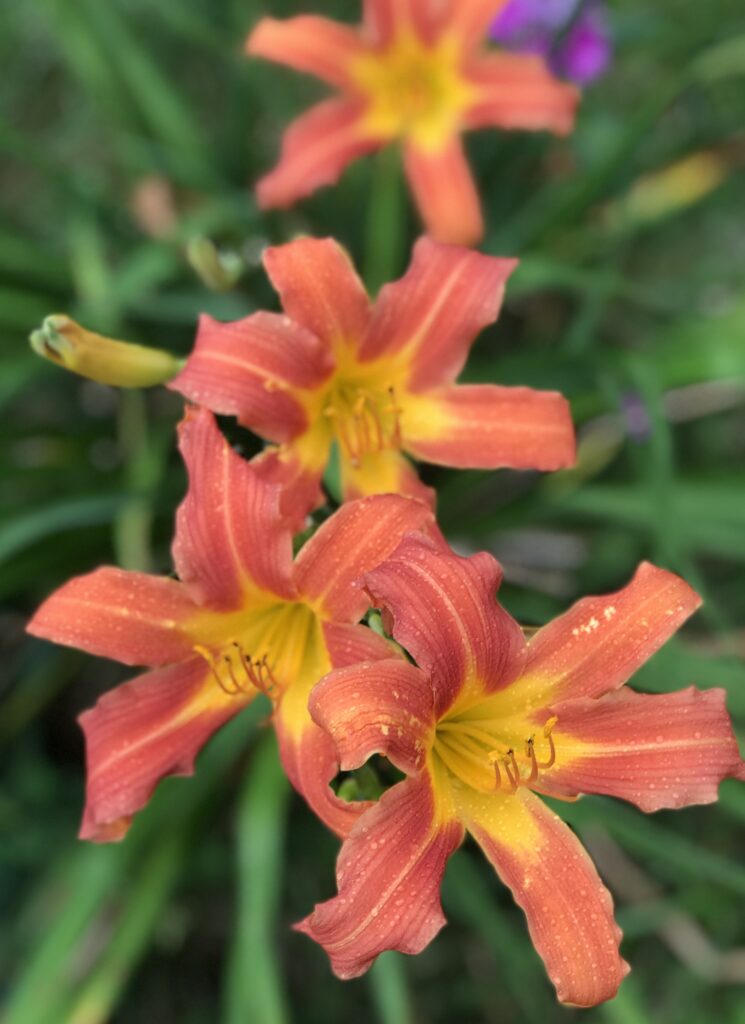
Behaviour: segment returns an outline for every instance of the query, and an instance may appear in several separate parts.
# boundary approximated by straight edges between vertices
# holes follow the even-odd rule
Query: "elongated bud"
[[[182,367],[182,361],[166,351],[112,339],[87,330],[62,313],[46,317],[41,328],[30,334],[30,343],[36,353],[81,376],[102,383],[122,388],[143,388],[165,383],[176,375]]]
[[[213,291],[224,292],[231,290],[237,282],[245,268],[243,260],[237,253],[219,251],[211,240],[203,236],[196,236],[189,241],[186,251],[188,261],[205,285]]]

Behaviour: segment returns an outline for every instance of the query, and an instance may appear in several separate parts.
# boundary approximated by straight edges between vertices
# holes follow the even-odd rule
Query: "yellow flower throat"
[[[473,90],[464,79],[459,66],[459,49],[456,42],[445,37],[428,46],[412,33],[404,32],[385,51],[367,54],[357,59],[352,66],[352,74],[364,96],[368,99],[367,126],[373,134],[387,138],[409,138],[423,148],[435,150],[457,131],[462,114],[472,100]]]
[[[394,387],[366,387],[340,379],[326,396],[323,408],[323,414],[338,442],[344,456],[356,467],[365,455],[387,449],[399,449],[401,444],[400,419],[401,411],[397,404]]]
[[[260,691],[274,702],[283,699],[307,677],[316,682],[329,668],[320,619],[310,606],[302,602],[278,602],[259,610],[249,610],[218,616],[213,613],[201,623],[202,628],[197,631],[200,641],[192,649],[207,662],[217,686],[228,696],[252,698]]]
[[[556,750],[552,734],[557,718],[550,718],[540,732],[524,736],[519,740],[521,725],[510,720],[473,718],[458,715],[440,722],[437,727],[432,753],[441,763],[456,788],[464,786],[486,793],[497,791],[513,794],[521,787],[539,788],[539,773],[549,770],[556,763]]]

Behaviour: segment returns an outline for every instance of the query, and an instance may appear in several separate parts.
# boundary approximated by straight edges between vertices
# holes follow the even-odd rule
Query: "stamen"
[[[246,675],[253,686],[274,702],[278,694],[279,684],[268,663],[268,659],[266,653],[262,658],[252,662],[238,642],[232,641],[233,645],[237,650]]]
[[[225,684],[216,668],[212,654],[207,648],[200,645],[194,645],[193,650],[205,660],[220,689],[228,696],[235,696],[240,692],[239,688],[232,690]]]
[[[549,769],[555,764],[556,758],[555,745],[552,736],[552,731],[558,719],[555,715],[545,723],[543,734],[549,745],[549,757],[545,762],[538,761],[535,750],[535,736],[530,736],[525,742],[525,758],[529,765],[529,774],[524,777],[513,747],[506,751],[492,750],[487,754],[488,760],[495,770],[495,785],[498,790],[505,788],[502,771],[506,774],[506,784],[509,793],[514,793],[521,785],[539,790],[538,780],[539,772]],[[471,732],[471,725],[465,724],[464,728]]]
[[[254,671],[253,666],[249,658],[247,658],[241,645],[237,642],[233,640],[232,644],[236,649],[242,667],[247,677],[253,686],[260,689],[259,681]]]
[[[359,440],[359,436],[355,439],[349,430],[348,418],[342,414],[339,414],[336,427],[337,432],[342,448],[345,449],[350,460],[356,468],[359,464],[361,452],[360,451],[359,444],[354,442]]]
[[[243,688],[236,678],[233,668],[233,664],[229,655],[224,655],[223,660],[227,667],[228,674],[235,688],[234,693],[244,692]]]
[[[510,792],[514,794],[517,790],[520,784],[520,772],[515,757],[514,752],[511,748],[507,753],[507,756],[503,758],[503,763],[510,785]]]
[[[329,396],[328,403],[323,409],[323,415],[333,421],[333,427],[341,447],[354,466],[358,466],[362,457],[369,452],[379,452],[392,447],[398,448],[401,444],[400,411],[395,400],[395,390],[390,386],[386,390],[390,400],[386,401],[384,392],[358,387],[352,384],[340,384]]]
[[[366,453],[373,450],[373,446],[366,407],[367,399],[364,395],[361,395],[356,402],[354,409],[354,422],[357,430],[358,448],[358,454]]]
[[[384,409],[384,412],[388,412],[393,414],[394,418],[393,439],[393,443],[395,447],[400,447],[402,442],[401,429],[401,418],[402,410],[398,405],[396,399],[395,388],[391,385],[388,389],[391,401],[390,405]]]
[[[435,747],[449,771],[470,786],[481,786],[477,781],[487,764],[494,770],[494,790],[514,794],[522,786],[540,791],[540,772],[551,768],[556,760],[556,751],[552,733],[558,719],[555,715],[544,723],[543,738],[548,742],[549,752],[546,761],[539,761],[536,752],[536,735],[532,734],[518,747],[494,747],[496,736],[483,728],[483,720],[448,720],[438,723]]]
[[[525,781],[525,785],[529,785],[536,780],[538,773],[538,765],[534,748],[534,738],[532,735],[526,742],[526,756],[530,761],[531,765],[529,777]]]
[[[381,451],[386,447],[386,442],[383,423],[380,412],[373,396],[367,398],[369,414],[375,428],[376,438],[376,451]]]
[[[270,699],[275,700],[279,693],[279,683],[274,674],[268,662],[266,653],[260,661],[256,663],[259,679],[261,683],[260,687],[263,691]]]
[[[240,695],[251,696],[253,690],[258,690],[275,702],[280,687],[265,654],[260,660],[252,661],[238,641],[231,641],[230,646],[235,650],[235,658],[229,653],[223,653],[219,659],[204,645],[195,645],[193,650],[205,660],[215,680],[223,692],[228,696],[235,697]]]
[[[558,716],[553,716],[547,720],[544,726],[544,736],[548,741],[550,750],[548,762],[543,763],[537,762],[537,769],[545,770],[552,767],[556,760],[556,753],[555,746],[552,734],[553,729],[558,720]]]
[[[495,772],[495,782],[497,791],[502,789],[502,779],[499,764],[500,760],[503,760],[503,756],[499,751],[493,750],[488,753],[489,762],[492,764]]]

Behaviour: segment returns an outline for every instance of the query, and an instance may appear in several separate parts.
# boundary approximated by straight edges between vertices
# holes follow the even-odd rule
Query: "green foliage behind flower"
[[[29,331],[57,308],[102,334],[187,354],[199,312],[231,320],[273,303],[257,261],[261,248],[303,231],[342,238],[372,284],[401,273],[418,223],[389,161],[356,164],[333,192],[322,192],[288,213],[259,216],[248,188],[275,158],[283,124],[307,105],[309,82],[245,60],[242,41],[260,15],[297,13],[300,3],[233,0],[38,0],[0,10],[3,89],[0,98],[0,416],[0,647],[3,659],[0,728],[4,774],[0,797],[1,1001],[9,1024],[266,1022],[562,1022],[573,1013],[557,1006],[516,908],[469,848],[452,860],[443,896],[452,926],[415,962],[387,956],[368,980],[345,985],[332,981],[322,953],[286,927],[331,890],[334,841],[288,792],[256,710],[239,719],[206,751],[195,782],[169,781],[122,846],[100,849],[78,845],[72,829],[83,794],[82,740],[74,716],[126,675],[122,670],[23,638],[23,623],[40,599],[65,579],[105,562],[167,572],[171,514],[186,486],[172,436],[181,403],[166,391],[119,394],[35,358],[26,341]],[[638,687],[726,686],[736,725],[745,726],[743,643],[745,535],[745,266],[742,229],[745,14],[735,0],[633,2],[611,7],[618,56],[613,72],[587,95],[572,139],[486,135],[468,140],[490,227],[485,252],[522,258],[501,320],[475,347],[469,379],[561,389],[570,397],[582,439],[579,468],[550,478],[430,469],[426,482],[438,486],[443,527],[463,551],[486,546],[507,566],[506,605],[522,622],[544,623],[582,593],[613,589],[644,556],[685,576],[705,598],[704,612],[637,677]],[[634,973],[615,1002],[584,1014],[586,1021],[628,1023],[745,1021],[742,1002],[745,880],[742,853],[743,797],[727,784],[719,807],[647,818],[595,798],[564,810],[614,891]],[[234,290],[211,292],[190,266],[186,247],[205,236],[245,267]],[[246,454],[255,450],[250,435],[228,427]],[[347,3],[335,2],[324,13],[352,20]]]

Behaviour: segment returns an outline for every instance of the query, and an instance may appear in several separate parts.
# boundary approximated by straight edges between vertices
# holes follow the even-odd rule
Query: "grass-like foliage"
[[[0,416],[0,614],[2,787],[0,791],[0,999],[6,1024],[215,1024],[319,1024],[351,1020],[384,1024],[562,1023],[577,1013],[559,1006],[510,896],[468,845],[452,860],[443,899],[450,926],[414,961],[387,953],[365,980],[344,984],[332,978],[323,951],[287,927],[333,890],[334,840],[289,791],[258,708],[249,709],[208,745],[195,781],[167,780],[121,846],[79,844],[74,827],[82,805],[83,751],[75,716],[126,675],[125,669],[23,637],[24,622],[40,600],[63,581],[104,562],[168,573],[172,514],[186,487],[172,433],[182,401],[166,390],[120,393],[67,374],[32,354],[25,337],[48,313],[64,311],[99,332],[187,353],[199,312],[231,320],[274,302],[257,260],[262,246],[304,232],[342,238],[372,288],[402,272],[419,228],[390,153],[352,166],[339,185],[285,213],[259,214],[249,186],[275,161],[282,127],[307,104],[312,82],[242,55],[246,32],[263,13],[285,16],[314,5],[284,0],[30,0],[0,5]],[[441,525],[459,550],[490,549],[507,568],[503,602],[521,622],[542,624],[580,595],[621,587],[642,557],[681,574],[704,596],[704,610],[637,676],[636,687],[658,692],[690,685],[726,687],[736,727],[745,728],[745,474],[745,176],[745,10],[740,0],[618,0],[610,9],[617,54],[610,74],[586,93],[572,137],[486,133],[467,140],[488,223],[486,253],[521,257],[500,322],[480,339],[469,364],[468,379],[562,390],[571,401],[581,438],[579,468],[554,475],[425,470],[425,480],[438,487]],[[588,1024],[745,1022],[744,791],[726,782],[718,806],[650,816],[596,797],[560,809],[586,843],[615,896],[632,973],[614,1002],[584,1013]],[[242,258],[243,272],[233,290],[209,290],[186,258],[201,235]],[[358,5],[338,1],[314,6],[351,21]],[[226,423],[231,439],[252,454],[256,439]]]

